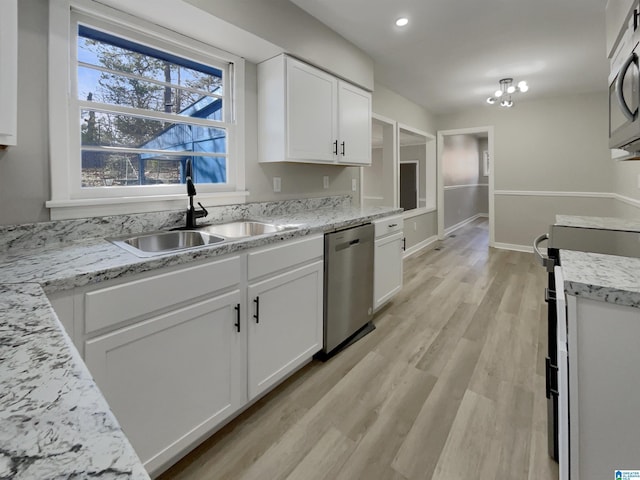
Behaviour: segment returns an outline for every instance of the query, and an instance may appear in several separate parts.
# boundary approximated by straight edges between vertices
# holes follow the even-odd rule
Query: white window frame
[[[79,108],[82,103],[77,97],[77,27],[79,22],[88,26],[201,63],[223,68],[225,73],[224,128],[227,132],[227,183],[222,185],[210,184],[197,184],[198,200],[207,206],[222,205],[232,203],[244,203],[248,194],[245,190],[244,131],[244,59],[117,10],[86,0],[62,0],[50,3],[49,32],[49,90],[51,198],[45,205],[51,209],[51,219],[71,218],[177,209],[184,208],[187,188],[183,185],[143,186],[137,187],[81,188],[81,162],[79,116]]]

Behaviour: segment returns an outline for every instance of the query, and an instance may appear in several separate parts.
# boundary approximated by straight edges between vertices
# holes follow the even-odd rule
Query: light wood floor
[[[543,294],[546,279],[544,269],[535,263],[532,254],[488,249],[487,220],[479,220],[460,230],[433,249],[416,255],[405,261],[404,289],[375,319],[376,330],[326,363],[312,362],[165,473],[161,479],[302,479],[362,479],[379,480],[428,479],[439,480],[470,479],[557,480],[557,465],[547,457],[544,364],[546,313]]]

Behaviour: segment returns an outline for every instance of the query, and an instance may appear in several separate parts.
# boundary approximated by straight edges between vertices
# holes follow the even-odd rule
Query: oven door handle
[[[634,51],[626,60],[620,69],[616,82],[616,96],[622,112],[627,119],[631,122],[635,121],[638,111],[637,107],[633,112],[629,107],[624,97],[623,91],[624,79],[628,70],[633,63],[637,63],[638,57]]]
[[[542,253],[539,248],[539,244],[547,240],[548,242],[549,236],[546,232],[535,239],[533,245],[534,252],[541,265],[545,267],[549,271],[553,271],[554,265],[554,261],[547,256]]]

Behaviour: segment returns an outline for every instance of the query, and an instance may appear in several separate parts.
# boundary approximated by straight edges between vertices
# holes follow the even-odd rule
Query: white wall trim
[[[438,239],[437,235],[434,235],[420,242],[405,250],[403,254],[403,260],[413,255],[435,243]]]
[[[479,213],[472,216],[452,226],[445,229],[444,235],[447,236],[455,231],[480,218],[487,218],[489,217],[488,213]]]
[[[637,200],[630,197],[625,196],[618,194],[613,194],[614,198],[619,201],[635,207],[640,208],[640,200]]]
[[[417,216],[423,215],[434,212],[438,209],[434,207],[429,208],[425,207],[421,207],[423,208],[412,209],[412,210],[403,211],[403,218],[406,219],[411,218]]]
[[[533,253],[533,246],[520,245],[516,244],[500,243],[497,242],[493,244],[493,247],[498,249],[515,251],[529,253]]]
[[[572,197],[595,198],[616,198],[617,194],[606,192],[583,192],[561,191],[537,191],[515,190],[495,190],[494,193],[497,196],[530,196],[553,197]]]
[[[483,184],[477,183],[479,184],[470,184],[452,185],[444,186],[444,191],[453,190],[466,188],[477,187],[489,187],[488,183],[484,184]]]

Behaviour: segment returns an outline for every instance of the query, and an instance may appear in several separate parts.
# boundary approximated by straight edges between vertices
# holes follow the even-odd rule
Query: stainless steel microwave
[[[640,92],[639,45],[634,41],[633,48],[625,52],[609,86],[609,147],[634,152],[640,151]]]

